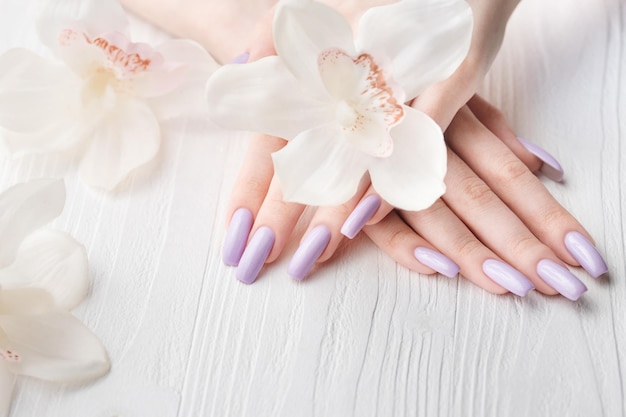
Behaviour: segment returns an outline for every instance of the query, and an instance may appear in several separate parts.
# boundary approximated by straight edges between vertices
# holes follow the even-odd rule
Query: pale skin
[[[489,292],[500,294],[508,291],[494,282],[482,271],[483,262],[488,259],[504,260],[527,276],[541,293],[548,294],[558,293],[537,275],[536,266],[540,259],[549,259],[561,265],[579,266],[562,242],[567,232],[578,231],[591,240],[589,235],[576,219],[556,201],[533,173],[541,168],[542,162],[522,146],[500,112],[474,93],[487,72],[500,47],[507,22],[519,0],[468,0],[474,15],[474,30],[470,52],[460,67],[450,78],[431,87],[411,104],[429,115],[445,130],[448,149],[447,191],[444,196],[428,209],[418,212],[399,211],[384,202],[363,230],[371,239],[401,265],[423,274],[434,274],[434,270],[420,263],[413,255],[415,247],[433,248],[459,264],[461,275]],[[287,144],[283,139],[262,135],[253,135],[230,199],[227,219],[239,208],[249,208],[255,220],[250,236],[260,227],[269,226],[277,238],[266,263],[274,262],[282,253],[306,207],[300,204],[285,202],[273,170],[271,154]],[[186,0],[201,11],[214,8],[211,15],[218,26],[211,25],[176,27],[175,21],[168,29],[178,34],[200,40],[218,59],[226,62],[244,51],[250,52],[250,62],[274,53],[271,35],[271,0],[253,1]],[[318,260],[324,262],[330,259],[345,238],[340,232],[343,223],[361,200],[375,192],[365,177],[356,195],[349,201],[339,207],[319,207],[314,213],[305,234],[319,224],[326,225],[331,232],[330,242]],[[368,7],[394,2],[377,0],[360,1],[324,0],[354,22]],[[128,7],[140,11],[151,9],[140,5],[145,0],[124,0]],[[256,22],[256,31],[250,31],[251,22]],[[158,17],[143,13],[157,22]],[[231,33],[224,42],[223,33]]]

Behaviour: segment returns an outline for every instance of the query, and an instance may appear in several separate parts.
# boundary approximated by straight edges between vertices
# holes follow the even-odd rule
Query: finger
[[[291,235],[296,224],[304,209],[303,205],[284,201],[277,177],[274,177],[260,208],[252,229],[248,243],[242,255],[235,275],[237,279],[247,284],[251,284],[256,280],[264,265],[277,259]]]
[[[448,131],[447,140],[449,145],[471,168],[525,224],[539,240],[551,248],[563,261],[575,266],[582,265],[592,276],[596,277],[607,272],[606,264],[593,244],[590,236],[578,221],[564,208],[559,204],[544,186],[510,150],[475,118],[469,109],[462,109]],[[471,142],[466,139],[471,136]]]
[[[227,223],[228,227],[222,253],[223,262],[227,265],[234,266],[238,265],[245,248],[255,218],[268,191],[273,175],[273,166],[271,158],[272,153],[282,148],[286,142],[278,138],[257,134],[253,134],[250,139],[240,171],[234,185],[229,201],[227,215]]]
[[[284,248],[292,233],[298,220],[306,207],[302,204],[284,201],[283,195],[278,178],[274,176],[257,216],[252,231],[254,233],[258,229],[262,227],[269,227],[275,234],[275,242],[272,250],[267,258],[266,263],[270,263],[276,260]]]
[[[514,154],[533,172],[539,171],[543,162],[524,147],[508,124],[505,118],[501,112],[478,95],[474,95],[468,102],[468,106],[472,112],[481,123],[509,147]]]
[[[403,219],[415,231],[438,250],[459,265],[461,275],[482,288],[494,294],[502,294],[511,291],[521,296],[526,295],[534,286],[520,273],[509,267],[492,251],[478,240],[468,228],[450,209],[442,200],[438,200],[430,208],[417,212],[400,212]],[[489,276],[482,266],[489,261],[501,266],[506,273]]]
[[[472,231],[477,238],[515,268],[521,272],[533,282],[539,291],[548,294],[554,294],[553,288],[569,298],[576,299],[587,289],[574,275],[568,272],[557,276],[541,276],[536,267],[543,261],[565,268],[564,265],[555,253],[535,236],[509,207],[503,203],[484,181],[477,176],[454,152],[449,151],[449,168],[452,175],[446,177],[448,190],[443,199],[452,210]],[[551,284],[558,279],[567,281],[563,286],[554,288]],[[519,163],[534,177],[520,161]]]
[[[398,263],[411,270],[424,274],[439,273],[450,278],[454,277],[459,273],[460,267],[449,258],[438,251],[404,222],[396,211],[392,211],[386,217],[376,224],[365,226],[364,231],[371,240]]]
[[[354,209],[362,195],[369,185],[369,179],[364,176],[354,197],[347,202],[338,206],[320,207],[316,210],[302,239],[298,248],[291,259],[287,271],[295,280],[301,280],[306,277],[317,263],[321,263],[327,261],[335,252],[337,248],[344,238],[340,231],[345,221]]]
[[[549,153],[537,145],[517,136],[510,127],[502,113],[492,106],[479,96],[476,95],[469,101],[468,106],[477,119],[509,147],[514,154],[534,172],[540,172],[547,177],[557,182],[563,181],[564,172],[559,162]]]

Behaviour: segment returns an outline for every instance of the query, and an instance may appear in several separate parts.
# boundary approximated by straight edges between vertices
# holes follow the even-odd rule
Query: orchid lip
[[[17,363],[21,362],[21,355],[15,351],[9,350],[0,349],[0,359],[1,359],[7,362],[12,362]]]
[[[401,122],[404,117],[404,109],[389,86],[384,72],[371,55],[363,52],[354,58],[338,48],[331,48],[322,52],[318,57],[318,65],[321,77],[330,95],[336,99],[335,116],[346,139],[367,155],[378,157],[389,157],[393,151],[393,143],[388,133],[396,125]]]

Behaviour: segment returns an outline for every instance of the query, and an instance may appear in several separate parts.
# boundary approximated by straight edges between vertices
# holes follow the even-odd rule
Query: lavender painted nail
[[[324,251],[328,244],[331,238],[331,233],[327,226],[323,225],[318,225],[309,232],[300,245],[290,261],[287,271],[295,280],[303,280],[313,267],[318,259]]]
[[[535,288],[534,284],[523,274],[508,264],[498,260],[492,259],[488,259],[483,264],[483,272],[495,282],[515,294],[522,297],[527,295],[527,293]]]
[[[608,266],[594,245],[579,232],[575,231],[571,231],[565,237],[564,242],[569,252],[592,277],[596,278],[608,272]]]
[[[237,279],[247,284],[252,284],[256,279],[272,249],[275,241],[275,235],[271,228],[265,226],[258,229],[250,241],[242,256],[235,275]]]
[[[537,274],[549,285],[565,297],[575,302],[583,293],[587,291],[587,287],[575,276],[566,268],[552,260],[544,259],[537,264]]]
[[[445,276],[450,278],[454,278],[459,273],[460,267],[450,259],[444,255],[432,249],[424,247],[417,247],[414,251],[414,256],[419,262]]]
[[[543,164],[540,170],[545,176],[555,181],[560,182],[563,180],[564,172],[559,162],[550,154],[542,148],[520,137],[517,137],[520,143],[531,153],[541,160]]]
[[[223,246],[222,259],[225,264],[230,266],[234,266],[238,265],[245,248],[253,222],[253,216],[249,209],[243,208],[239,208],[232,216],[227,232]]]
[[[233,64],[246,64],[248,61],[250,56],[249,52],[245,52],[235,57],[230,63]]]
[[[374,215],[380,206],[381,200],[379,196],[375,194],[372,194],[365,198],[357,205],[343,225],[341,229],[342,234],[352,240],[361,230],[365,225]]]

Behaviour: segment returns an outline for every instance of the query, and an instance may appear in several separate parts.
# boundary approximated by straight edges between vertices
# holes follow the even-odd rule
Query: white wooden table
[[[71,233],[88,248],[92,278],[90,296],[75,312],[106,344],[112,363],[111,374],[87,386],[61,386],[23,378],[16,387],[11,417],[46,417],[339,416],[626,416],[626,273],[625,256],[626,153],[626,2],[619,0],[524,0],[512,19],[503,49],[482,91],[503,110],[519,134],[552,151],[566,169],[566,184],[545,183],[555,195],[590,230],[610,265],[610,275],[595,281],[580,270],[574,271],[590,289],[578,303],[534,293],[525,298],[491,295],[463,280],[421,276],[400,267],[363,237],[345,246],[334,260],[319,270],[312,279],[296,284],[284,271],[295,244],[251,286],[242,285],[220,260],[226,202],[245,148],[245,137],[220,132],[209,124],[180,121],[167,124],[160,160],[149,174],[132,176],[115,195],[87,190],[57,158],[0,161],[0,187],[40,176],[67,176],[68,200],[64,214],[53,226]],[[26,2],[18,0],[0,0],[0,51],[18,45],[40,50]]]

